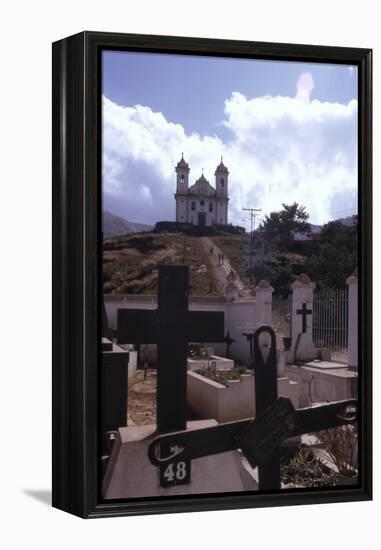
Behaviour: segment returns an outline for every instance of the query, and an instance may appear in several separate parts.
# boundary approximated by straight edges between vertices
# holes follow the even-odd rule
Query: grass
[[[145,233],[135,233],[106,240],[103,244],[103,288],[105,294],[157,294],[158,270],[160,265],[177,264],[188,265],[190,269],[190,279],[189,294],[195,296],[217,296],[218,294],[216,282],[207,256],[200,245],[198,237],[190,237],[179,234],[160,234],[143,232]]]

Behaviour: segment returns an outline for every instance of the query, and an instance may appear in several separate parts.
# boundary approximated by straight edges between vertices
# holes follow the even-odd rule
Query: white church
[[[227,224],[228,220],[228,179],[229,171],[224,165],[221,156],[221,162],[217,167],[215,173],[215,189],[203,175],[189,188],[189,177],[190,169],[188,163],[184,160],[183,155],[175,168],[177,179],[177,187],[175,195],[176,205],[176,222],[189,223],[200,226],[209,226],[217,224]]]

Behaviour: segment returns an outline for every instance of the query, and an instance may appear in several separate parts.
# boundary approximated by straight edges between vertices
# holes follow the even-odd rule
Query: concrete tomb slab
[[[341,363],[330,361],[323,361],[316,360],[306,363],[304,363],[304,366],[309,367],[326,370],[329,369],[347,369],[348,365]]]
[[[191,465],[191,484],[168,487],[160,487],[159,468],[153,467],[148,458],[148,447],[150,443],[158,434],[154,425],[132,426],[119,429],[103,482],[102,492],[105,499],[130,498],[179,495],[259,490],[251,469],[247,467],[247,462],[242,460],[241,455],[238,451],[231,451],[192,460]],[[214,420],[188,422],[186,430],[191,430],[211,427],[219,424]]]

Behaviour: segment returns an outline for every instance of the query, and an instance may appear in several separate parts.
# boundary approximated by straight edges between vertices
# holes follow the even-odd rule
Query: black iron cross
[[[312,433],[355,422],[357,418],[357,400],[353,399],[295,410],[290,400],[286,398],[277,398],[277,374],[275,334],[271,327],[261,326],[254,335],[256,418],[235,421],[204,429],[188,431],[181,431],[155,438],[148,447],[148,455],[150,462],[156,466],[162,466],[175,458],[184,461],[234,450],[240,448],[252,467],[258,466],[259,476],[259,489],[264,490],[277,490],[281,489],[280,474],[280,446],[285,439],[307,433]]]
[[[226,345],[226,357],[229,358],[230,354],[230,347],[236,340],[230,337],[230,331],[227,331],[227,335],[225,336],[224,341]]]
[[[118,343],[148,344],[157,344],[157,427],[159,431],[182,430],[186,428],[186,398],[187,342],[204,342],[215,343],[224,341],[224,312],[214,312],[188,311],[188,290],[189,270],[188,266],[159,266],[158,310],[118,309],[117,326]]]
[[[302,316],[302,333],[306,333],[307,329],[307,315],[309,315],[313,313],[311,309],[307,309],[307,304],[305,303],[302,304],[302,309],[297,309],[296,312],[297,314],[301,314]]]

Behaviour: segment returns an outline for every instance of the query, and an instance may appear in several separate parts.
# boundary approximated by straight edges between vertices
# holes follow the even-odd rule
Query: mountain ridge
[[[151,231],[153,227],[152,225],[145,224],[138,222],[132,222],[125,219],[120,216],[117,216],[108,211],[102,211],[102,224],[103,238],[106,239],[116,236],[128,234],[129,233],[147,231]]]

